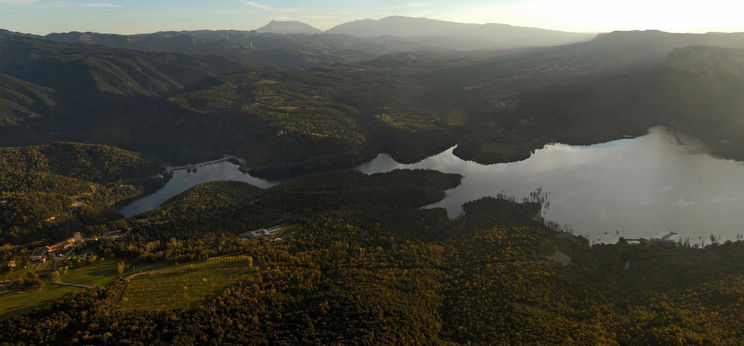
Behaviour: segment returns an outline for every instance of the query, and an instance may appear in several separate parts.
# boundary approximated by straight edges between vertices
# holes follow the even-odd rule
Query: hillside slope
[[[67,44],[31,37],[15,35],[0,37],[0,72],[43,86],[54,89],[69,98],[86,99],[90,102],[93,97],[101,94],[157,96],[171,93],[206,77],[245,68],[239,63],[225,58],[202,56],[191,56],[161,53],[146,53],[137,51],[114,49],[93,45]]]
[[[61,142],[30,147],[0,147],[0,201],[0,242],[25,242],[42,239],[58,239],[70,234],[77,228],[89,223],[120,218],[115,211],[116,205],[122,201],[136,197],[157,186],[162,178],[158,176],[164,169],[159,163],[135,153],[108,146]]]
[[[0,73],[0,127],[17,125],[25,120],[40,117],[43,112],[49,107],[54,105],[53,96],[54,90],[43,87]]]

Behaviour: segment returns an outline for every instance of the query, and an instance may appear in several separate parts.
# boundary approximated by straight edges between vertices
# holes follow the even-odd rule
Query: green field
[[[238,257],[216,258],[201,263],[189,264],[149,272],[132,278],[117,309],[122,311],[145,310],[166,310],[176,308],[193,308],[213,298],[221,289],[230,284],[240,280],[250,274],[247,255]]]
[[[81,288],[67,287],[51,285],[38,290],[0,296],[0,320],[9,318],[16,315],[27,313],[36,308],[41,307],[61,297],[70,292],[77,290],[81,290]]]
[[[39,308],[71,292],[84,289],[73,287],[56,285],[48,280],[48,273],[51,269],[51,263],[38,264],[31,265],[27,268],[5,273],[0,276],[0,280],[16,280],[22,277],[28,272],[35,272],[44,280],[45,285],[40,288],[27,290],[9,294],[0,295],[0,320],[30,312],[35,308]],[[71,269],[62,275],[62,282],[101,287],[107,286],[121,276],[116,272],[118,260],[110,259],[103,262]],[[137,272],[148,271],[158,271],[165,267],[172,267],[172,264],[164,263],[156,263],[136,266]],[[127,260],[127,273],[133,267]]]
[[[100,287],[106,286],[115,280],[118,276],[116,269],[118,261],[114,260],[106,260],[108,261],[70,270],[62,276],[62,281],[72,283]]]
[[[7,273],[2,276],[1,280],[15,280],[23,276],[27,271],[33,271],[39,274],[45,281],[45,286],[39,289],[29,290],[17,293],[0,296],[0,320],[13,316],[29,312],[34,308],[41,307],[61,297],[70,292],[82,289],[73,287],[61,286],[49,282],[47,274],[51,267],[50,263],[44,264],[34,264],[27,269]],[[62,277],[62,281],[72,283],[100,287],[106,286],[118,278],[116,267],[118,260],[109,260],[104,262],[68,270]]]

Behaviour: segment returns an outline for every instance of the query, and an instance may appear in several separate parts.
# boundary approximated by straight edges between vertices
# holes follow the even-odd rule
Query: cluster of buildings
[[[267,237],[271,236],[282,229],[281,226],[276,225],[268,229],[264,228],[257,230],[251,231],[240,234],[240,237],[246,239],[252,239],[262,237]]]
[[[642,238],[632,239],[620,238],[620,242],[625,242],[631,244],[647,244],[660,245],[673,246],[677,246],[679,242],[671,238],[679,233],[674,232],[670,232],[664,236],[660,238],[654,238],[646,239]]]
[[[73,236],[63,241],[51,245],[38,247],[32,250],[29,260],[33,263],[46,263],[49,259],[53,260],[54,268],[67,258],[72,252],[74,247],[82,243],[87,240],[98,240],[99,238],[112,239],[116,239],[122,236],[123,231],[111,231],[99,237],[84,238],[82,234],[79,232],[74,233]],[[0,261],[0,270],[12,270],[17,268],[18,264],[16,260],[10,260],[5,262]],[[93,253],[87,253],[80,257],[86,258]],[[60,252],[64,250],[68,250],[65,254]]]
[[[83,240],[81,232],[77,232],[71,237],[66,240],[49,246],[39,247],[33,250],[30,259],[33,262],[38,262],[45,263],[49,254],[52,254],[58,251],[67,249],[73,247],[77,243],[79,243]]]

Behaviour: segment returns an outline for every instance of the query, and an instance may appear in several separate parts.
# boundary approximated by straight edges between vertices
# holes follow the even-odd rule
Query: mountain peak
[[[284,21],[272,20],[266,25],[256,30],[257,32],[264,33],[289,34],[318,34],[322,33],[322,31],[305,23],[297,21]]]

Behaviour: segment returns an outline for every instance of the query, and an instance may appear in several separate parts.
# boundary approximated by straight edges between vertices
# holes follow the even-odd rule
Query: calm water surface
[[[178,170],[173,172],[173,177],[160,190],[133,203],[121,209],[119,212],[126,217],[131,217],[152,210],[159,208],[164,202],[186,191],[196,185],[207,182],[218,181],[238,181],[248,183],[261,188],[267,188],[275,185],[279,182],[273,182],[254,177],[239,170],[239,166],[229,161],[225,161],[219,163],[197,168],[197,173],[189,173],[185,170]]]
[[[741,162],[715,158],[707,154],[704,147],[692,138],[673,134],[662,128],[654,128],[645,136],[588,146],[575,146],[554,144],[537,151],[528,159],[521,162],[485,165],[460,159],[453,154],[453,148],[414,164],[399,164],[386,154],[381,154],[373,160],[358,167],[359,171],[369,174],[400,169],[432,169],[444,172],[461,174],[464,178],[460,186],[447,192],[447,198],[428,208],[444,207],[452,218],[462,214],[462,203],[501,193],[522,198],[541,186],[549,195],[550,207],[546,212],[545,219],[572,227],[575,233],[583,235],[595,242],[615,242],[618,238],[659,237],[671,231],[681,234],[673,239],[689,238],[694,245],[703,240],[709,243],[711,234],[732,240],[744,232],[744,167]]]

